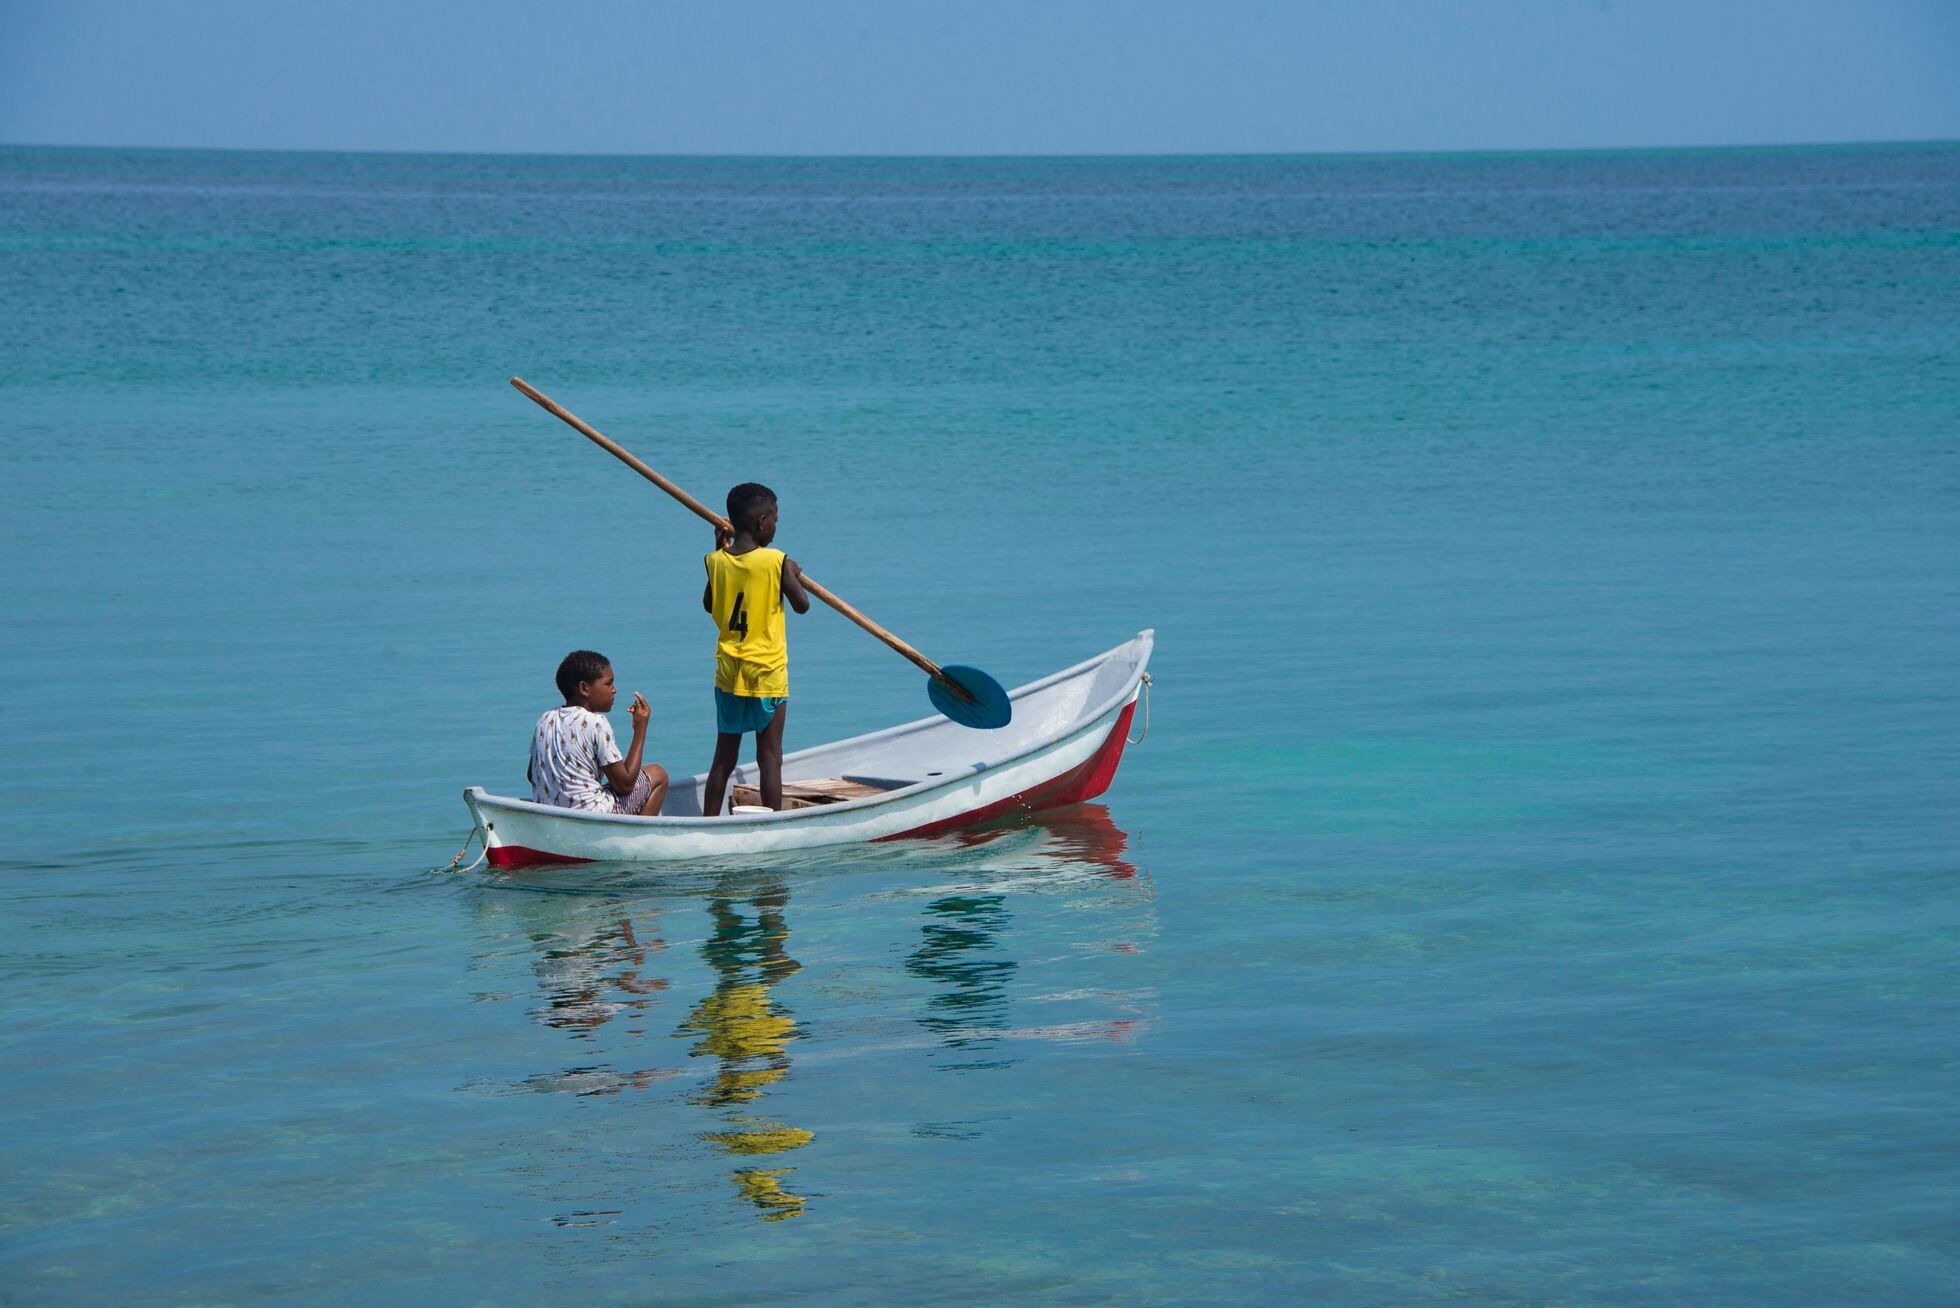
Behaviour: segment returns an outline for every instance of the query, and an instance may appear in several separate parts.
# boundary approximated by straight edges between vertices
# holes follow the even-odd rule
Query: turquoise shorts
[[[769,725],[779,708],[787,702],[787,697],[759,697],[739,696],[718,688],[714,691],[718,732],[722,734],[744,734],[764,731]]]

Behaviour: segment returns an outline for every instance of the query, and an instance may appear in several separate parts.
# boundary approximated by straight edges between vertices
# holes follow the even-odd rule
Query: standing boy
[[[800,615],[810,608],[797,563],[769,546],[777,530],[778,506],[775,493],[758,483],[743,483],[729,490],[726,504],[733,535],[716,529],[715,550],[705,557],[707,579],[702,602],[717,627],[715,692],[718,739],[703,793],[702,813],[721,815],[727,784],[737,762],[742,735],[754,732],[763,804],[772,809],[782,808],[781,769],[788,691],[784,598]]]
[[[633,729],[629,751],[622,757],[606,714],[613,706],[617,695],[613,669],[605,656],[589,650],[576,650],[562,660],[554,679],[566,703],[541,715],[535,731],[527,773],[535,802],[588,811],[651,816],[659,814],[668,788],[668,773],[658,764],[641,767],[651,707],[637,692],[629,708]]]

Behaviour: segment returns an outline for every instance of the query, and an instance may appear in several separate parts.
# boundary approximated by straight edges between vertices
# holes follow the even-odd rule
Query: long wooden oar
[[[807,590],[928,674],[928,694],[935,708],[952,720],[973,728],[1003,728],[1011,719],[1011,702],[997,681],[983,671],[963,665],[939,665],[810,578],[806,572],[801,579]],[[632,454],[520,378],[512,376],[512,386],[654,484],[697,515],[722,530],[733,532],[731,524]]]

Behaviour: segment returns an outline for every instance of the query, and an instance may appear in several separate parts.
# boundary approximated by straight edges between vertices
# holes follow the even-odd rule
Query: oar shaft
[[[631,453],[519,378],[514,376],[509,380],[515,388],[670,495],[698,516],[724,530],[733,530],[726,518],[707,507]],[[919,651],[804,574],[802,579],[805,589],[829,605],[856,625],[876,637],[964,700],[971,701],[971,694]]]
[[[628,451],[531,386],[522,379],[514,376],[510,379],[512,385],[542,407],[603,448],[699,516],[725,530],[730,529],[727,520],[704,505]]]
[[[915,648],[869,618],[856,608],[813,580],[805,573],[800,577],[806,590],[826,603],[850,621],[883,642],[929,675],[965,698],[970,698],[964,688],[943,673],[940,667]]]

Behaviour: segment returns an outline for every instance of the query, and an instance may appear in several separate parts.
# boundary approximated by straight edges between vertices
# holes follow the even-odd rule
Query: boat
[[[1155,632],[1146,629],[1121,646],[1008,692],[1013,714],[1007,727],[983,731],[935,716],[785,755],[783,764],[784,809],[704,816],[705,773],[674,782],[658,816],[633,816],[566,809],[469,788],[463,792],[490,865],[500,868],[579,862],[661,862],[752,857],[841,845],[946,835],[979,824],[1084,802],[1106,792],[1121,760],[1140,696],[1146,689]],[[736,769],[730,789],[737,810],[759,804],[757,767],[751,763]]]

